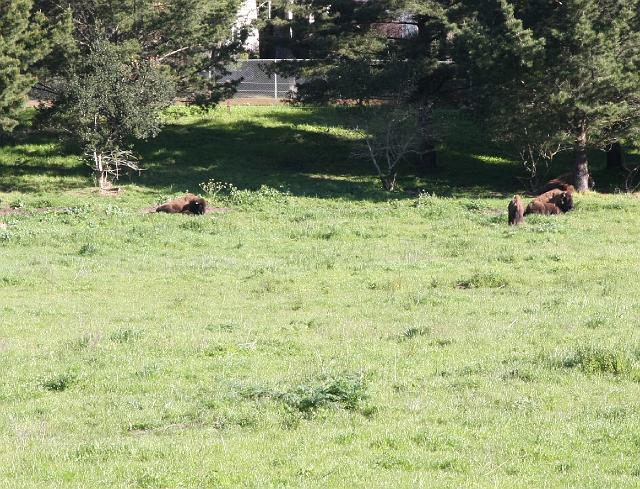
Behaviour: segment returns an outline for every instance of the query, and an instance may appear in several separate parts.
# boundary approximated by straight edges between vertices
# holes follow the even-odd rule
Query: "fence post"
[[[274,87],[274,96],[275,100],[278,100],[278,77],[277,73],[274,73],[274,82],[275,80]]]

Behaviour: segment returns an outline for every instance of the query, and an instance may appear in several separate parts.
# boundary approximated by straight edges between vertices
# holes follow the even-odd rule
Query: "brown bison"
[[[186,194],[185,196],[174,199],[156,208],[156,212],[175,213],[197,214],[200,215],[205,213],[207,203],[204,199],[192,194]]]
[[[508,207],[509,225],[518,225],[524,223],[524,210],[525,212],[524,204],[522,200],[519,195],[515,195],[510,203]]]

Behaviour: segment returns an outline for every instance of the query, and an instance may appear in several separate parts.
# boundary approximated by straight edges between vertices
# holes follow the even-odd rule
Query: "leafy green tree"
[[[240,0],[173,0],[169,2],[148,0],[37,0],[38,5],[47,15],[61,24],[71,25],[66,37],[42,64],[48,71],[40,80],[40,88],[52,94],[53,108],[45,113],[56,126],[83,146],[86,159],[96,173],[101,188],[106,189],[124,171],[140,169],[130,144],[133,140],[156,136],[161,126],[160,111],[172,102],[176,95],[204,105],[213,104],[233,92],[233,85],[213,83],[202,73],[213,70],[220,72],[242,45],[244,32],[231,33]]]
[[[42,13],[33,11],[32,0],[4,0],[0,5],[0,143],[4,135],[10,133],[18,123],[18,115],[24,107],[28,93],[36,80],[30,69],[46,55],[50,48],[48,28],[46,19]]]
[[[82,145],[86,157],[96,174],[100,189],[110,189],[112,179],[117,179],[123,171],[139,170],[135,156],[130,150],[131,141],[155,136],[161,128],[160,111],[172,103],[175,94],[172,80],[166,68],[153,61],[140,59],[123,45],[119,45],[100,39],[90,44],[88,54],[71,65],[67,78],[61,88],[54,112],[54,119],[59,127],[63,128],[74,139]]]
[[[574,151],[575,157],[572,169],[576,190],[588,190],[589,172],[587,154],[589,148],[605,149],[636,130],[640,122],[640,0],[570,0],[543,2],[532,0],[472,0],[464,3],[466,21],[456,33],[456,61],[466,68],[472,87],[470,103],[479,117],[488,122],[496,134],[508,140],[531,139],[535,141],[555,141]]]
[[[304,102],[323,103],[347,100],[362,104],[382,99],[407,104],[407,110],[417,116],[421,134],[430,135],[421,142],[422,149],[414,154],[427,166],[435,165],[435,135],[432,114],[434,103],[449,96],[455,87],[452,82],[455,69],[449,58],[449,24],[446,1],[432,0],[385,0],[367,1],[345,0],[303,0],[292,2],[284,1],[295,15],[291,25],[291,51],[305,60],[281,65],[284,69],[297,74],[304,82],[299,84],[296,98]]]
[[[124,46],[141,59],[151,60],[169,67],[176,78],[180,94],[188,98],[196,98],[203,103],[215,103],[229,93],[228,86],[211,84],[201,73],[208,71],[224,72],[224,67],[241,48],[245,33],[241,30],[232,35],[232,26],[241,0],[173,0],[165,3],[154,0],[120,0],[116,2],[109,0],[37,0],[39,7],[48,15],[57,19],[71,17],[73,21],[72,42],[59,57],[50,61],[51,74],[64,76],[70,62],[78,56],[84,56],[97,39],[105,39],[114,44]],[[56,87],[50,86],[53,92]]]

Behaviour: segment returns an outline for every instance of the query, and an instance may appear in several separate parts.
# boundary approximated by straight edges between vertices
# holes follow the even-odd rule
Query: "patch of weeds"
[[[431,345],[441,347],[445,347],[451,345],[453,342],[453,340],[448,338],[436,338],[430,342]]]
[[[533,375],[529,372],[525,370],[515,368],[506,372],[501,376],[502,380],[519,380],[525,382],[529,382],[533,381]]]
[[[552,359],[552,363],[564,368],[579,368],[586,373],[597,373],[595,374],[609,373],[615,375],[629,375],[632,371],[632,362],[628,353],[623,350],[617,350],[600,347],[587,346],[555,355]]]
[[[256,193],[263,199],[272,202],[279,203],[283,203],[287,201],[290,193],[284,186],[280,186],[278,189],[264,185],[262,185]]]
[[[449,208],[450,206],[446,199],[440,198],[433,194],[423,191],[421,191],[418,195],[414,203],[414,206],[419,209],[423,215],[431,217],[436,217],[448,214]]]
[[[23,201],[19,200],[15,200],[10,202],[9,203],[9,207],[12,209],[25,209],[26,207],[26,203]]]
[[[596,411],[596,417],[600,419],[619,421],[625,418],[628,414],[626,409],[622,407],[616,406],[607,406]]]
[[[456,283],[456,287],[463,289],[482,288],[502,288],[508,286],[508,281],[500,275],[494,272],[488,272],[484,273],[476,273],[469,278],[470,279],[461,280]]]
[[[535,233],[548,233],[552,234],[565,232],[565,228],[563,225],[562,217],[558,216],[542,216],[533,214],[528,216],[528,224],[527,229]]]
[[[194,219],[190,219],[178,225],[180,229],[182,229],[197,232],[201,231],[205,229],[205,224],[202,220]]]
[[[320,409],[329,407],[340,408],[351,411],[359,410],[365,416],[369,417],[375,415],[376,409],[367,405],[363,405],[367,398],[366,385],[362,375],[350,374],[340,374],[342,375],[327,376],[288,389],[284,391],[276,390],[263,385],[241,386],[234,388],[237,395],[244,399],[253,400],[263,400],[268,399],[280,401],[291,411],[308,418],[313,417]]]
[[[0,278],[0,287],[15,286],[20,285],[23,281],[18,277],[5,276]]]
[[[473,200],[462,204],[462,206],[467,210],[473,212],[475,212],[483,210],[484,208],[483,204],[481,202]]]
[[[112,333],[109,337],[110,340],[116,343],[120,343],[122,344],[132,342],[140,338],[143,335],[139,332],[131,329],[122,329],[124,330],[119,330]]]
[[[199,184],[202,190],[208,195],[210,199],[215,200],[217,199],[218,194],[222,194],[227,195],[234,191],[238,190],[234,185],[226,182],[218,181],[214,179],[210,179],[206,181]]]
[[[342,408],[348,410],[357,410],[367,398],[366,386],[362,375],[344,374],[336,376],[327,377],[319,381],[300,385],[278,396],[288,407],[307,415],[312,415],[321,408],[330,406]]]
[[[240,385],[235,388],[236,392],[241,398],[251,400],[257,400],[261,399],[278,397],[278,393],[264,385]]]
[[[339,229],[334,227],[334,228],[324,230],[316,231],[310,236],[315,239],[326,240],[330,240],[340,236],[341,232]]]
[[[78,251],[78,255],[83,256],[92,256],[97,254],[99,250],[97,246],[93,243],[87,243],[83,245],[82,245]]]
[[[57,211],[57,214],[69,215],[78,216],[85,216],[93,214],[93,209],[91,205],[87,204],[82,205],[62,208]]]
[[[278,189],[262,185],[257,191],[244,190],[240,190],[234,187],[230,188],[228,194],[228,199],[230,203],[239,206],[245,206],[249,207],[256,206],[263,206],[267,203],[280,204],[284,204],[288,202],[290,195],[289,191],[281,187]]]
[[[109,204],[105,209],[105,214],[108,216],[122,216],[126,215],[126,211],[117,205]]]
[[[207,346],[204,351],[204,355],[208,357],[216,357],[225,354],[230,350],[226,346],[222,344],[217,343]]]
[[[586,321],[585,326],[588,328],[595,329],[607,325],[607,320],[605,317],[601,316],[594,316],[596,317],[591,317]]]
[[[442,471],[453,472],[461,473],[467,471],[467,464],[462,461],[455,459],[448,459],[437,462],[433,464],[434,468]]]
[[[135,487],[144,488],[150,488],[167,487],[167,482],[165,478],[154,473],[145,472],[135,478]]]
[[[79,338],[73,341],[69,344],[70,349],[75,350],[80,350],[91,347],[96,347],[102,338],[102,332],[90,332],[84,334]]]
[[[38,199],[33,202],[33,207],[38,208],[49,208],[53,207],[53,203],[49,200],[45,199]]]
[[[421,327],[411,327],[402,332],[399,336],[399,341],[405,341],[414,339],[419,337],[428,335],[431,332],[429,328]]]
[[[517,260],[516,256],[512,254],[503,254],[496,257],[495,260],[499,262],[512,264],[510,263],[515,263]]]
[[[415,470],[415,467],[411,461],[403,457],[389,453],[384,455],[386,456],[380,458],[373,462],[373,465],[380,468],[388,470],[394,470],[411,471]]]
[[[148,379],[153,377],[159,374],[162,369],[161,365],[154,364],[150,364],[142,367],[140,370],[136,371],[134,375],[139,378]]]
[[[211,332],[232,331],[238,327],[238,325],[233,323],[219,323],[217,324],[209,324],[204,328],[208,331]]]
[[[127,428],[127,431],[132,432],[145,432],[154,430],[157,426],[157,422],[145,421],[140,421],[138,422],[130,423]]]
[[[63,373],[44,380],[40,384],[41,387],[49,391],[56,392],[61,392],[66,390],[77,381],[77,377],[71,373]]]

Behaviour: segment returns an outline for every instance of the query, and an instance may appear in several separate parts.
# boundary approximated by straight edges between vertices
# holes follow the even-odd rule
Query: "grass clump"
[[[484,273],[476,273],[469,278],[457,282],[456,286],[462,289],[485,288],[502,288],[508,286],[508,281],[500,275],[494,272],[488,272]]]
[[[429,328],[423,327],[411,327],[403,331],[399,336],[399,340],[404,341],[411,340],[422,336],[429,335],[431,331]]]
[[[48,391],[57,392],[61,392],[66,390],[73,384],[78,380],[75,375],[71,373],[64,373],[49,378],[44,380],[40,383],[41,387]]]
[[[348,410],[356,410],[367,399],[366,384],[362,375],[350,374],[325,377],[319,381],[300,385],[277,396],[290,408],[296,410],[306,415],[312,414],[325,407],[338,407]]]
[[[92,256],[97,254],[99,250],[98,246],[97,246],[93,243],[87,243],[83,245],[82,245],[78,251],[78,255],[83,256]]]
[[[589,346],[583,346],[559,356],[556,361],[561,367],[568,368],[580,368],[583,372],[588,373],[603,374],[607,373],[620,376],[632,373],[632,362],[629,354],[623,349],[618,350],[609,348]]]
[[[368,398],[366,383],[362,375],[346,373],[342,374],[326,376],[283,390],[272,389],[264,385],[246,386],[237,387],[237,393],[241,398],[255,401],[269,399],[283,402],[288,409],[308,417],[313,417],[320,409],[332,407],[353,411],[363,408],[363,413],[368,414],[375,412],[371,407],[362,405]]]
[[[132,342],[140,338],[143,335],[138,331],[130,329],[121,329],[123,330],[114,331],[109,337],[112,342],[123,344]]]

